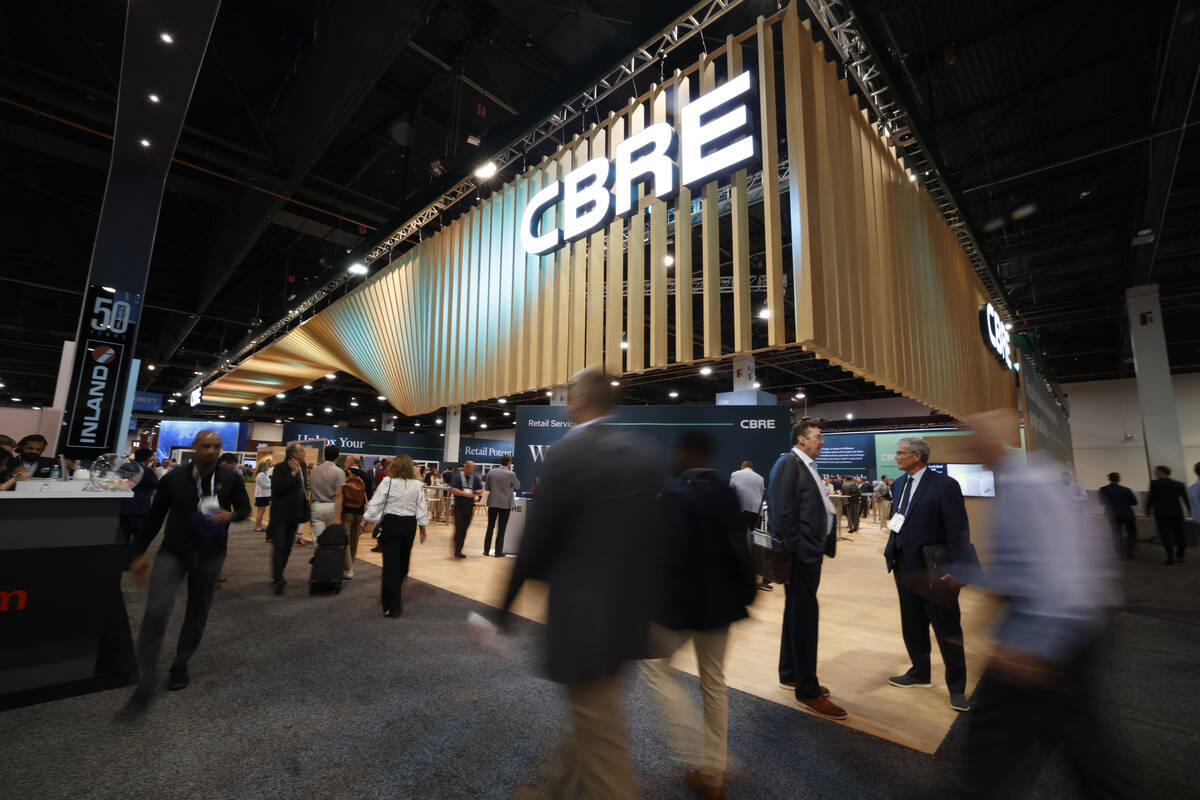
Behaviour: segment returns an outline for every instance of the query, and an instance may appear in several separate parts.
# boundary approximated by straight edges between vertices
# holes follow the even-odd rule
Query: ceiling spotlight
[[[700,369],[699,372],[700,375],[705,376],[711,375],[713,371],[711,367],[705,366]]]
[[[311,417],[315,414],[311,411],[307,411],[306,414],[307,417]]]
[[[32,410],[38,411],[42,410],[42,407],[40,406],[34,406],[33,405]]]
[[[422,424],[418,421],[416,421],[415,423],[414,421],[414,426],[418,427]]]
[[[19,397],[13,397],[11,398],[12,402],[20,403],[22,399]]]
[[[282,419],[275,419],[275,423],[278,424],[282,423]]]
[[[806,397],[806,393],[802,392],[798,392],[796,396],[797,399],[805,399]]]
[[[446,436],[444,435],[446,434],[442,433],[438,435],[443,438]]]
[[[334,410],[330,407],[325,407],[324,410],[325,413],[332,413],[332,410]]]
[[[102,290],[111,294],[115,293],[116,289],[113,287],[105,286],[101,286]]]
[[[202,374],[200,371],[194,371],[194,375],[199,376]]]
[[[441,419],[440,417],[435,419],[435,424],[441,425],[443,422],[442,417]]]
[[[667,395],[671,398],[674,399],[674,398],[678,398],[679,394],[677,391],[672,391]]]
[[[469,416],[470,421],[475,421],[477,420],[477,416],[473,414]]]
[[[224,419],[225,417],[225,415],[221,414],[217,416],[220,419]]]
[[[148,364],[146,368],[150,371],[155,371],[156,369],[156,365],[152,364]]]
[[[627,350],[629,345],[627,341],[622,341],[620,346],[622,350]]]
[[[485,429],[488,427],[486,423],[481,423],[480,427],[483,429]]]
[[[771,314],[770,310],[767,308],[763,308],[757,314],[758,318],[763,319],[768,319]]]
[[[673,266],[674,262],[674,257],[670,254],[665,255],[663,260],[664,266],[669,267]]]
[[[616,380],[612,380],[611,382],[610,380],[610,385],[614,387],[619,387],[620,383]]]
[[[474,173],[475,177],[486,180],[494,176],[497,172],[497,166],[494,161],[489,161],[476,169]]]
[[[160,34],[160,40],[167,44],[173,44],[174,40],[171,34],[164,32]]]
[[[244,405],[240,407],[242,411],[249,410],[249,406],[246,406]]]
[[[754,382],[753,385],[753,389],[757,389],[761,388],[761,384],[758,382]]]
[[[499,404],[505,404],[507,403],[507,399],[505,398],[499,398],[498,401]]]
[[[1011,331],[1013,328],[1013,324],[1011,323],[1006,323],[1005,326],[1006,330]]]
[[[912,182],[916,182],[917,179],[915,173],[910,173],[909,176],[909,181]]]
[[[505,411],[504,413],[503,411],[503,416],[508,417],[510,416],[510,412]]]
[[[466,141],[469,145],[477,147],[481,144],[481,140],[479,136],[472,134],[467,136]]]
[[[265,406],[265,401],[261,400],[257,400],[255,404],[258,406]]]
[[[845,416],[846,420],[851,421],[854,419],[854,414],[851,412],[847,412]]]
[[[149,101],[156,104],[160,102],[160,97],[156,94],[152,93],[148,95]]]
[[[377,400],[383,401],[387,399],[386,398],[384,395],[378,395],[377,398]]]
[[[437,177],[440,177],[445,174],[446,170],[444,165],[440,160],[434,160],[430,165],[430,170],[433,175]]]
[[[377,421],[376,418],[372,418],[371,417],[370,422],[374,423]]]
[[[335,373],[329,373],[324,376],[328,380],[335,380],[337,376]]]
[[[348,267],[348,272],[353,275],[360,276],[366,275],[369,272],[368,267],[360,262],[355,262]]]
[[[145,138],[140,139],[140,143],[143,148],[149,148],[151,145],[151,141]]]
[[[167,402],[171,404],[173,404],[177,403],[177,400],[173,398],[169,398]]]
[[[306,390],[312,390],[314,386],[306,384],[302,388]]]
[[[550,391],[546,391],[545,394],[545,396],[550,397],[552,396],[552,392]]]
[[[282,393],[277,393],[275,396],[280,399],[284,399],[286,396],[286,394],[281,392]]]
[[[353,400],[348,404],[352,407],[358,407],[359,404],[354,400]]]

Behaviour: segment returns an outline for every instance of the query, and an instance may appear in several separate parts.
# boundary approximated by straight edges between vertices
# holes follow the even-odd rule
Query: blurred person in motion
[[[698,797],[718,800],[725,797],[723,786],[727,752],[728,700],[723,668],[730,624],[747,616],[745,606],[753,601],[756,589],[741,504],[730,485],[710,466],[712,443],[708,435],[695,430],[682,436],[676,453],[680,484],[664,492],[660,500],[661,553],[655,574],[662,575],[653,607],[650,643],[654,659],[643,662],[643,673],[667,721],[676,758],[686,765],[684,781]],[[674,654],[690,642],[696,653],[703,703],[703,730],[697,726],[691,701],[674,676],[671,664]]]
[[[1187,493],[1192,519],[1197,522],[1200,522],[1200,461],[1193,465],[1193,470],[1196,475],[1198,480],[1187,489]]]
[[[624,716],[625,683],[620,672],[625,662],[648,656],[649,569],[646,548],[655,536],[659,475],[645,444],[608,425],[614,398],[608,378],[597,368],[587,368],[572,379],[567,401],[574,428],[553,446],[539,476],[540,487],[530,513],[499,616],[500,630],[505,626],[513,602],[526,579],[541,580],[549,584],[546,660],[549,679],[564,684],[573,728],[573,776],[591,800],[637,797]]]
[[[146,518],[150,511],[152,498],[159,485],[159,480],[148,464],[154,453],[150,448],[140,448],[135,452],[133,460],[142,475],[133,489],[133,497],[122,500],[119,517],[119,529],[128,547],[128,561],[132,562],[133,557],[138,553],[138,541],[142,536]]]
[[[976,458],[994,471],[997,492],[993,508],[993,546],[986,573],[976,565],[963,565],[940,580],[956,585],[966,582],[1004,599],[1005,609],[995,634],[995,648],[974,694],[974,707],[968,726],[962,776],[965,797],[1008,798],[1019,792],[1021,782],[1033,782],[1041,765],[1029,762],[1062,744],[1068,763],[1088,798],[1130,797],[1117,751],[1110,746],[1097,714],[1098,666],[1097,657],[1110,605],[1118,601],[1110,557],[1106,555],[1103,534],[1078,513],[1076,502],[1054,478],[1061,466],[1037,453],[1030,454],[1028,466],[1020,459],[1017,414],[1009,409],[971,416],[967,421],[975,433],[970,442]]]
[[[1154,470],[1155,478],[1150,483],[1150,487],[1146,502],[1146,514],[1154,517],[1158,533],[1166,552],[1165,564],[1186,563],[1186,543],[1183,531],[1184,512],[1188,505],[1187,493],[1183,483],[1170,478],[1171,472],[1170,467],[1159,465]]]
[[[949,568],[954,571],[975,561],[970,541],[969,524],[961,488],[956,480],[928,468],[929,442],[919,437],[901,438],[895,451],[896,463],[905,473],[893,483],[892,515],[887,526],[891,532],[884,553],[887,569],[893,573],[898,593],[903,639],[912,665],[906,673],[888,679],[890,684],[901,688],[932,687],[929,628],[933,628],[942,655],[950,707],[956,711],[970,711],[970,705],[965,695],[967,677],[959,601],[956,590],[949,584],[936,593],[927,592],[927,569],[924,548],[929,545],[942,545],[947,548]]]
[[[1109,483],[1098,490],[1100,494],[1112,532],[1115,551],[1120,558],[1128,560],[1133,558],[1137,540],[1137,528],[1134,510],[1138,504],[1137,498],[1129,488],[1120,484],[1120,473],[1112,472],[1107,475]],[[1122,528],[1126,535],[1123,543],[1122,539]]]
[[[0,491],[7,491],[14,490],[16,483],[26,480],[30,477],[28,472],[20,464],[15,452],[16,441],[7,435],[0,435]]]
[[[273,541],[272,568],[272,585],[275,595],[283,594],[286,583],[284,572],[294,543],[300,544],[299,538],[293,539],[293,534],[310,517],[309,504],[306,493],[307,481],[304,449],[300,444],[294,443],[287,446],[285,461],[272,469],[270,519],[268,534]]]
[[[167,685],[172,692],[189,686],[188,663],[202,639],[216,584],[226,555],[229,524],[249,517],[250,505],[244,482],[236,471],[217,464],[222,442],[217,431],[199,431],[191,446],[195,454],[188,467],[174,470],[162,479],[137,544],[137,553],[130,567],[139,582],[144,581],[149,568],[144,553],[166,521],[164,538],[151,571],[145,612],[136,647],[141,679],[128,705],[129,712],[145,710],[153,694],[157,663],[178,586],[187,578],[187,607]]]
[[[515,492],[520,489],[520,482],[511,468],[512,457],[504,454],[500,461],[500,467],[489,470],[484,481],[488,493],[486,502],[488,519],[483,548],[483,555],[488,556],[492,543],[493,529],[498,525],[495,549],[495,556],[504,557],[504,538],[511,510],[515,502]]]
[[[748,542],[752,532],[760,525],[763,499],[765,495],[765,482],[762,476],[755,472],[751,461],[744,460],[740,469],[733,472],[730,477],[729,484],[735,492],[739,500],[740,512],[747,535]],[[772,583],[763,576],[758,588],[768,592],[773,590]]]
[[[791,427],[792,449],[778,458],[771,471],[768,483],[768,531],[772,538],[783,541],[791,556],[791,582],[786,585],[778,674],[780,688],[793,692],[798,707],[817,716],[838,720],[847,718],[847,712],[829,699],[829,691],[818,683],[817,658],[819,611],[817,597],[824,555],[829,554],[836,533],[837,515],[830,498],[824,493],[815,462],[823,446],[822,431],[816,423],[806,420]]]
[[[428,519],[424,483],[418,478],[416,468],[410,456],[403,454],[391,460],[387,474],[368,503],[365,518],[372,527],[378,525],[380,529],[379,544],[383,559],[381,586],[381,604],[384,617],[397,618],[402,614],[402,587],[408,573],[412,547],[418,529],[422,545],[426,542]]]
[[[271,459],[265,458],[257,466],[255,472],[255,532],[262,532],[266,530],[262,524],[264,514],[270,505],[271,491],[271,482],[268,473],[272,464]],[[271,541],[271,534],[267,532],[267,541]]]

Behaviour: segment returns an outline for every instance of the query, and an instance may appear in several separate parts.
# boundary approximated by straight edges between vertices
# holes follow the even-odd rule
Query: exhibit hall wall
[[[1121,472],[1123,484],[1136,491],[1148,491],[1153,464],[1148,464],[1142,427],[1142,413],[1135,379],[1069,383],[1062,386],[1069,399],[1071,411],[1070,421],[1075,467],[1078,480],[1085,488],[1094,490],[1107,483],[1107,472]],[[1200,460],[1200,373],[1173,375],[1172,383],[1176,401],[1185,464],[1171,466],[1174,477],[1189,485],[1197,480],[1192,466]]]
[[[239,406],[304,384],[333,369],[365,380],[405,415],[563,384],[581,367],[600,364],[611,373],[632,373],[780,347],[806,348],[862,377],[955,418],[1016,403],[1013,375],[991,357],[980,333],[978,310],[989,300],[983,285],[931,199],[851,96],[792,5],[717,46],[577,135],[518,176],[407,250],[387,255],[388,263],[358,287],[229,370],[205,389],[206,402]],[[547,205],[529,228],[525,216],[533,198],[587,165],[620,162],[622,141],[652,129],[686,143],[701,125],[688,129],[688,106],[738,86],[739,125],[729,137],[749,146],[755,158],[728,162],[732,174],[702,172],[688,183],[688,146],[678,147],[682,177],[636,183],[628,216],[605,217],[542,254],[528,248],[527,239],[568,225],[567,202]],[[751,262],[750,239],[764,242],[762,260]],[[751,322],[759,307],[768,313],[759,333]],[[762,214],[747,212],[753,198]]]

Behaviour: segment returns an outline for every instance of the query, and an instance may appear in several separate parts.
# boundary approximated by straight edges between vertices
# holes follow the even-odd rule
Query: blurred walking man
[[[548,581],[547,670],[550,679],[564,684],[573,725],[574,773],[583,791],[591,800],[636,798],[635,771],[629,754],[624,712],[624,685],[619,673],[625,662],[647,657],[649,588],[646,546],[655,534],[657,471],[643,444],[607,424],[613,403],[609,379],[599,370],[591,367],[575,376],[569,389],[569,414],[576,426],[553,447],[539,477],[540,483],[500,613],[501,628],[525,579]]]

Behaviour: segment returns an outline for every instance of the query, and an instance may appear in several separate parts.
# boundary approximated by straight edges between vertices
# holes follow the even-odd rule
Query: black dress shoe
[[[187,688],[190,682],[190,677],[186,667],[180,670],[172,669],[169,676],[168,689],[171,691],[178,691]]]
[[[282,595],[284,592],[284,588],[286,584],[286,580],[281,580],[279,581],[273,581],[273,591],[275,595]]]
[[[454,554],[455,559],[456,558],[461,558],[465,559],[466,558],[465,554],[459,552]]]

